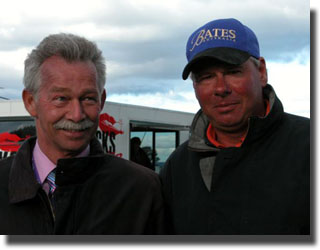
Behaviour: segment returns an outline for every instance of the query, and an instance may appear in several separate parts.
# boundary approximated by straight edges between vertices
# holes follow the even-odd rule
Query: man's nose
[[[214,89],[214,94],[218,96],[222,96],[222,97],[226,96],[231,93],[231,90],[228,83],[225,78],[224,74],[217,74],[217,76],[215,80]]]
[[[67,113],[67,117],[66,118],[73,121],[74,122],[79,122],[85,119],[85,115],[81,102],[78,100],[74,100],[70,102],[69,109]]]

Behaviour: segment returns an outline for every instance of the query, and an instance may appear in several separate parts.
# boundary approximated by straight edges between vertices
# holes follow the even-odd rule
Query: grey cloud
[[[114,80],[107,80],[106,87],[107,92],[111,95],[116,94],[146,94],[153,93],[151,94],[160,93],[167,93],[170,91],[175,94],[175,99],[180,100],[185,100],[183,96],[178,93],[183,92],[193,91],[192,84],[187,81],[170,79],[157,78],[153,78],[149,77],[149,78],[144,77],[136,78],[131,77],[129,78],[118,78]]]
[[[107,81],[106,88],[108,93],[113,94],[117,94],[140,93],[145,94],[147,93],[166,92],[174,89],[174,87],[171,81],[161,79],[149,78],[136,78],[130,77],[132,78],[124,78]]]
[[[34,47],[46,36],[51,33],[74,31],[73,27],[80,24],[91,23],[96,31],[76,29],[77,33],[97,42],[98,46],[102,49],[107,63],[107,88],[110,93],[149,93],[181,90],[184,83],[181,79],[181,73],[186,62],[185,53],[185,44],[190,34],[201,25],[215,18],[232,17],[237,18],[254,30],[260,42],[261,54],[268,60],[274,61],[278,60],[289,61],[304,49],[309,47],[309,21],[308,2],[299,0],[291,1],[284,0],[276,1],[272,0],[260,1],[247,0],[239,1],[232,0],[228,1],[212,0],[161,1],[157,2],[147,1],[143,5],[133,1],[102,1],[106,4],[87,13],[83,17],[77,16],[73,19],[62,16],[56,19],[46,17],[39,21],[36,16],[26,20],[15,29],[10,36],[5,37],[0,35],[0,50],[13,50],[23,47]],[[14,74],[6,77],[1,76],[0,80],[15,86],[20,86],[20,80]],[[118,31],[118,36],[115,40],[109,32],[111,28]],[[76,8],[71,11],[77,12]]]

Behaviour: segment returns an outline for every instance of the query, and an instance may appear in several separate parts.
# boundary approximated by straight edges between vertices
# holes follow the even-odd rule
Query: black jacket
[[[173,219],[173,234],[227,234],[256,234],[310,234],[310,123],[309,119],[288,114],[283,112],[283,107],[269,84],[264,90],[272,106],[269,114],[266,118],[251,117],[249,123],[249,129],[245,140],[240,148],[231,147],[219,150],[210,144],[206,138],[205,134],[208,124],[208,119],[200,110],[195,117],[189,141],[180,146],[170,157],[160,175],[164,187],[165,199]]]
[[[120,158],[104,154],[97,140],[92,140],[90,148],[90,157],[66,159],[60,159],[57,164],[56,181],[58,186],[55,192],[56,207],[54,216],[51,210],[51,205],[41,185],[37,182],[31,167],[31,160],[32,150],[35,144],[35,137],[26,141],[15,156],[0,161],[0,234],[164,234],[163,198],[158,177],[153,171]]]

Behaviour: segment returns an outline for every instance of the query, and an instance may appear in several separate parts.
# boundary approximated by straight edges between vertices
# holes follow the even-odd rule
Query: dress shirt
[[[39,145],[37,140],[36,144],[33,151],[33,166],[36,177],[39,183],[43,185],[44,190],[47,192],[47,189],[45,181],[48,175],[52,170],[56,168],[56,165],[44,154]],[[90,145],[88,145],[80,154],[75,157],[85,157],[89,155],[90,149]]]

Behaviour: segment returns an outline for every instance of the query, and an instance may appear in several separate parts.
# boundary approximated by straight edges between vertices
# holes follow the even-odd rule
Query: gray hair
[[[100,50],[98,48],[96,44],[82,37],[71,34],[59,33],[61,34],[56,34],[50,35],[43,39],[37,47],[30,53],[25,61],[25,68],[23,82],[26,90],[37,96],[37,94],[41,84],[41,78],[40,69],[43,62],[50,57],[56,55],[60,56],[69,62],[80,61],[91,61],[95,65],[97,72],[97,82],[99,93],[101,94],[105,85],[106,75],[106,70],[105,61]]]
[[[251,56],[249,59],[258,69],[260,67],[260,63],[259,59],[256,58]]]

